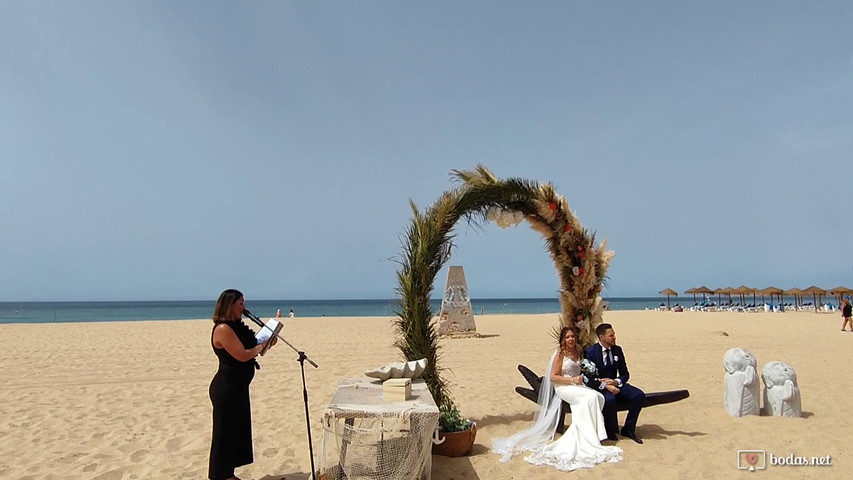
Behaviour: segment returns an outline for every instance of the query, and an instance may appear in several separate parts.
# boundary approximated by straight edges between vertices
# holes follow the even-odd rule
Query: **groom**
[[[611,324],[602,323],[595,329],[599,342],[585,350],[585,357],[596,365],[600,378],[601,384],[599,388],[605,399],[603,414],[606,432],[609,440],[617,440],[616,433],[618,429],[617,411],[615,405],[617,398],[627,400],[629,407],[621,435],[642,444],[642,440],[635,432],[636,425],[645,397],[643,391],[633,386],[628,384],[629,373],[622,349],[616,343],[616,336]]]

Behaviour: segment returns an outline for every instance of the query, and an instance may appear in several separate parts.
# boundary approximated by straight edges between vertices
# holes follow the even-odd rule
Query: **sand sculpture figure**
[[[441,306],[439,323],[437,328],[439,335],[449,335],[471,333],[476,333],[476,327],[472,311],[472,306],[465,277],[463,266],[450,266],[448,270],[446,284]]]
[[[801,417],[802,413],[800,392],[798,387],[796,373],[793,367],[785,363],[777,361],[768,362],[763,368],[761,376],[765,385],[763,397],[764,401],[764,414],[769,415],[791,417]]]
[[[728,413],[736,418],[748,415],[759,415],[760,411],[759,400],[759,382],[757,374],[757,361],[752,353],[742,348],[732,348],[725,353],[723,362],[726,372],[724,387],[725,391],[725,408]]]

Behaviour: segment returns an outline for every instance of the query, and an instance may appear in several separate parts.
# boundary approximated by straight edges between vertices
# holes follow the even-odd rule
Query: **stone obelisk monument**
[[[476,335],[476,328],[467,284],[462,266],[449,266],[446,283],[440,311],[440,320],[438,326],[438,335]]]

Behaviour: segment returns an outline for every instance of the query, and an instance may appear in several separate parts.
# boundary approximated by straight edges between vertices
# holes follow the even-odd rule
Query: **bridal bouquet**
[[[584,358],[580,363],[581,368],[584,379],[584,383],[588,383],[588,381],[597,377],[598,373],[597,369],[594,363],[588,359]]]

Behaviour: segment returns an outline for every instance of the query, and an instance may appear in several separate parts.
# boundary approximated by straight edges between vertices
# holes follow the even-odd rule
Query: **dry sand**
[[[506,436],[527,426],[536,406],[512,390],[524,383],[515,366],[521,362],[541,372],[555,344],[550,332],[557,324],[557,315],[501,315],[477,317],[477,329],[484,337],[443,341],[443,365],[448,368],[453,394],[462,412],[478,422],[478,438],[471,455],[459,458],[433,457],[432,479],[461,479],[668,478],[722,478],[768,474],[788,478],[848,478],[853,470],[849,447],[853,430],[846,409],[853,387],[847,366],[853,365],[853,333],[841,333],[838,314],[792,313],[723,313],[607,312],[605,320],[613,324],[628,359],[632,383],[648,392],[687,388],[691,398],[643,410],[638,427],[644,446],[625,439],[617,442],[624,450],[624,461],[568,474],[527,464],[519,456],[504,464],[488,449],[494,436]],[[156,322],[0,325],[0,419],[0,479],[206,479],[212,409],[206,392],[217,365],[209,344],[210,320]],[[293,351],[281,343],[262,359],[252,387],[255,462],[236,471],[244,480],[307,479],[310,468],[299,364]],[[322,413],[341,377],[361,377],[363,371],[399,359],[389,318],[287,318],[284,337],[315,360],[321,368],[306,367],[315,458],[319,458]],[[797,419],[760,416],[733,419],[723,409],[723,353],[731,347],[746,347],[757,356],[760,368],[772,359],[787,362],[797,369],[805,418]],[[830,456],[832,466],[771,466],[751,474],[737,469],[737,450],[764,450],[777,456]]]

